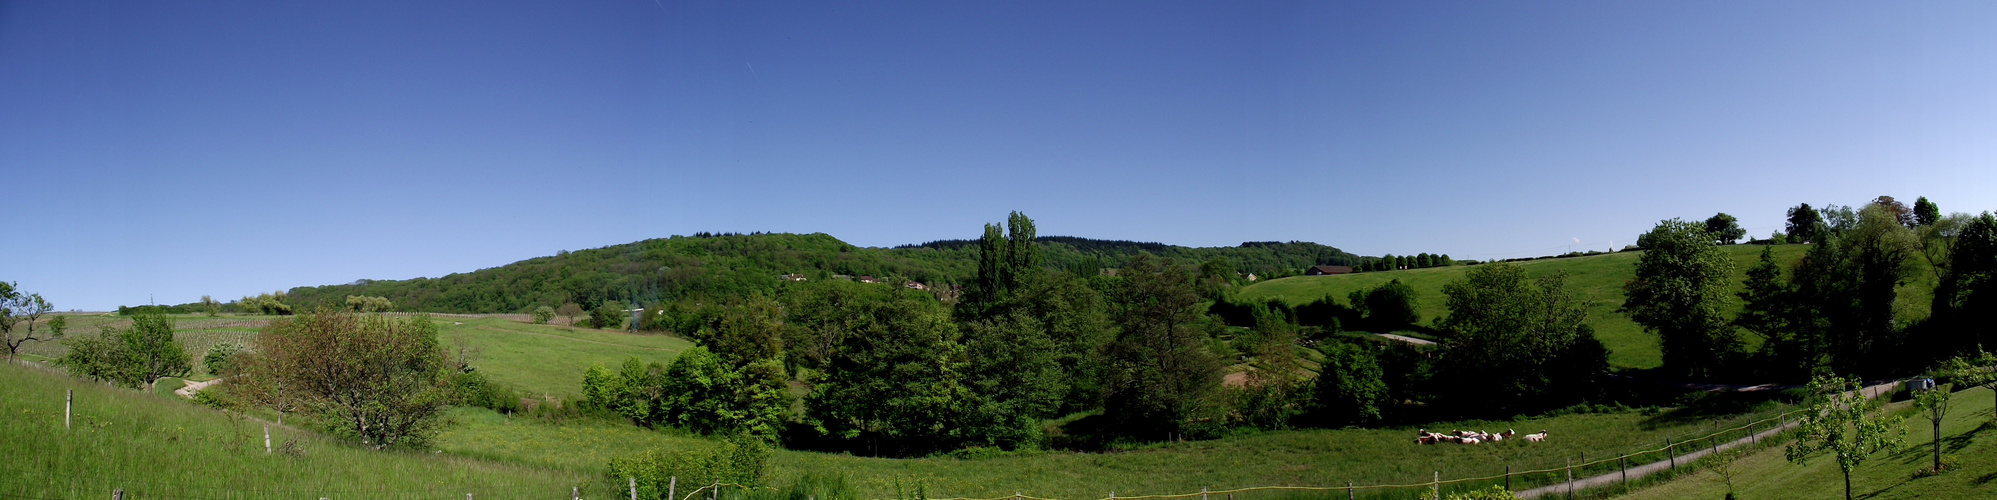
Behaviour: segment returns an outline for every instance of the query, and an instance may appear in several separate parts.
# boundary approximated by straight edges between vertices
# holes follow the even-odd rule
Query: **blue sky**
[[[970,237],[1015,209],[1035,218],[1041,233],[1204,246],[1305,239],[1368,255],[1434,252],[1481,260],[1623,246],[1660,219],[1733,213],[1758,237],[1779,228],[1782,210],[1797,203],[1857,205],[1879,195],[1932,198],[1947,212],[1997,208],[1997,3],[1671,2],[907,2],[635,2],[0,2],[0,213],[6,213],[0,275],[66,309],[223,299],[296,286],[445,275],[576,249],[703,231],[824,232],[865,247]]]

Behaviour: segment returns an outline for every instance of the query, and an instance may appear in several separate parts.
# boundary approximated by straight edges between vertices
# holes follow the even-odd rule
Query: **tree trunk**
[[[1940,426],[1941,422],[1938,418],[1933,421],[1933,454],[1934,464],[1933,468],[1936,473],[1941,472],[1941,465]]]
[[[1849,477],[1849,471],[1841,469],[1843,473],[1845,489],[1845,500],[1852,500],[1850,475]]]

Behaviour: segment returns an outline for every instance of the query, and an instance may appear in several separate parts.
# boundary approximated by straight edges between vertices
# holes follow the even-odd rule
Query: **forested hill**
[[[704,234],[655,239],[530,259],[498,267],[440,277],[403,280],[361,280],[350,284],[292,288],[287,301],[295,306],[340,305],[350,295],[389,297],[397,310],[472,313],[524,312],[537,306],[576,302],[588,308],[609,300],[641,304],[688,297],[725,297],[774,291],[784,274],[802,274],[808,279],[826,279],[836,275],[881,277],[894,284],[906,279],[936,285],[968,282],[977,260],[975,240],[950,240],[887,249],[856,247],[825,234]],[[1305,242],[1253,242],[1234,247],[1195,248],[1149,243],[1053,236],[1036,238],[1048,267],[1083,272],[1120,267],[1140,251],[1197,263],[1223,257],[1239,271],[1266,276],[1295,275],[1306,267],[1319,264],[1352,265],[1363,258],[1333,247]]]

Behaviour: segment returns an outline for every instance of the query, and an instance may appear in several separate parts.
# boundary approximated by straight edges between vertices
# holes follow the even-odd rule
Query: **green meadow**
[[[1641,252],[1621,252],[1601,255],[1533,260],[1518,262],[1535,278],[1565,271],[1569,290],[1590,299],[1589,322],[1598,337],[1610,350],[1610,363],[1617,368],[1655,368],[1661,364],[1661,353],[1655,338],[1617,310],[1624,301],[1622,285],[1634,277],[1634,267]],[[1350,291],[1373,288],[1396,278],[1414,288],[1419,294],[1418,303],[1422,325],[1433,326],[1447,311],[1442,291],[1445,284],[1462,278],[1473,266],[1444,267],[1328,276],[1297,276],[1266,281],[1243,287],[1236,297],[1257,300],[1281,300],[1296,306],[1330,296],[1343,303]],[[1734,281],[1737,292],[1749,269],[1757,263],[1763,245],[1733,245],[1720,248],[1735,261]],[[1783,245],[1774,247],[1776,260],[1786,267],[1808,251],[1809,245]],[[1928,302],[1923,298],[1905,297],[1902,302],[1917,302],[1924,307]],[[1926,310],[1905,312],[1925,316]],[[1750,339],[1750,345],[1758,345],[1758,339]]]
[[[1904,441],[1900,447],[1876,454],[1855,470],[1851,477],[1853,497],[1877,500],[1927,498],[1997,498],[1997,423],[1992,422],[1993,394],[1987,387],[1956,392],[1942,427],[1943,454],[1956,460],[1953,470],[1926,477],[1918,473],[1932,464],[1933,423],[1922,415],[1906,415]],[[1800,466],[1787,461],[1781,447],[1763,447],[1735,462],[1733,486],[1742,499],[1842,498],[1844,479],[1833,457],[1817,456]],[[1714,472],[1702,471],[1620,497],[1635,500],[1654,499],[1723,498],[1727,486]],[[1903,402],[1888,407],[1905,415],[1909,403]]]
[[[264,422],[201,407],[179,398],[111,387],[28,366],[0,364],[0,414],[7,416],[0,435],[0,497],[39,498],[106,498],[121,488],[128,498],[457,498],[469,492],[479,498],[565,498],[571,488],[594,479],[592,474],[418,451],[374,451],[310,431],[276,425],[269,426],[274,453],[264,452]],[[70,426],[65,429],[64,400],[67,390],[75,390]]]

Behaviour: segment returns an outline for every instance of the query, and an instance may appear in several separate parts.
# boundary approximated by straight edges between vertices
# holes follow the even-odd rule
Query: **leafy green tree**
[[[35,328],[40,318],[52,310],[53,306],[38,294],[25,294],[18,290],[14,282],[0,282],[0,340],[4,340],[9,352],[8,359],[11,363],[16,359],[19,349],[28,341],[43,341],[63,336],[66,321],[59,323],[51,322],[47,337],[38,337]],[[15,330],[24,321],[26,326],[21,337],[15,337]]]
[[[1756,265],[1748,270],[1743,290],[1736,295],[1742,302],[1742,308],[1733,321],[1734,325],[1759,335],[1764,339],[1758,356],[1773,362],[1760,364],[1762,369],[1785,380],[1807,380],[1819,364],[1822,351],[1820,339],[1795,326],[1810,323],[1809,318],[1798,316],[1797,296],[1783,277],[1781,266],[1775,262],[1771,247],[1764,247]]]
[[[592,326],[599,329],[617,329],[622,327],[628,314],[623,303],[616,301],[606,301],[590,312]]]
[[[1564,273],[1529,280],[1523,266],[1500,262],[1476,266],[1464,278],[1444,285],[1448,313],[1438,324],[1448,335],[1440,362],[1456,404],[1496,411],[1528,407],[1554,400],[1563,392],[1579,392],[1580,386],[1601,375],[1590,372],[1607,368],[1598,344],[1585,326],[1587,302],[1566,290]]]
[[[1703,227],[1678,219],[1661,222],[1643,237],[1645,252],[1639,257],[1634,278],[1624,286],[1626,300],[1621,310],[1660,338],[1665,369],[1694,378],[1712,378],[1737,356],[1743,344],[1726,317],[1726,311],[1732,309],[1727,290],[1734,263],[1715,246],[1714,238]]]
[[[285,303],[286,293],[282,290],[263,294],[253,297],[247,295],[238,302],[245,314],[282,315],[289,315],[293,314],[293,308]]]
[[[554,308],[544,305],[535,308],[531,314],[533,324],[547,324],[552,318],[556,316],[556,312]]]
[[[1894,221],[1906,227],[1912,227],[1916,225],[1916,220],[1914,211],[1903,203],[1897,201],[1894,197],[1881,195],[1867,205],[1875,206],[1890,212]]]
[[[1896,447],[1902,440],[1904,433],[1898,418],[1873,412],[1859,383],[1839,377],[1831,376],[1816,378],[1811,384],[1811,392],[1817,396],[1800,418],[1798,440],[1787,447],[1786,456],[1790,462],[1804,466],[1810,458],[1822,452],[1834,455],[1845,482],[1845,498],[1851,500],[1851,472],[1875,453]]]
[[[186,377],[192,369],[189,357],[178,343],[174,342],[172,322],[160,314],[144,313],[134,317],[132,326],[121,330],[106,326],[99,336],[74,339],[70,344],[72,350],[56,363],[78,375],[129,387],[144,387],[150,389],[158,379],[166,377]]]
[[[843,330],[823,369],[823,375],[806,400],[806,417],[822,434],[863,444],[876,455],[900,456],[953,448],[969,430],[960,426],[964,403],[974,395],[962,382],[964,355],[956,325],[949,318],[949,314],[930,295],[908,290],[897,290],[879,295],[878,299],[837,304],[832,313],[841,317]]]
[[[1920,226],[1931,226],[1942,219],[1937,205],[1931,202],[1924,197],[1918,197],[1913,207],[1913,213],[1915,225]]]
[[[1370,327],[1381,332],[1410,328],[1419,322],[1418,301],[1417,293],[1412,287],[1395,279],[1371,289],[1360,291],[1356,290],[1348,297],[1354,308],[1362,313],[1365,320]]]
[[[236,380],[254,400],[275,405],[297,405],[314,412],[341,431],[379,449],[395,445],[420,443],[440,428],[442,409],[454,397],[444,375],[451,367],[437,336],[437,325],[424,315],[402,318],[355,314],[333,309],[321,309],[307,314],[273,320],[256,337],[255,358],[245,366],[245,376]]]
[[[1725,213],[1719,213],[1705,221],[1705,231],[1716,243],[1729,245],[1734,244],[1746,235],[1746,231],[1740,227],[1735,217]]]
[[[565,303],[557,310],[557,314],[567,318],[571,326],[575,325],[577,316],[582,316],[585,312],[580,305],[573,302]]]
[[[1207,319],[1200,308],[1201,299],[1194,288],[1189,271],[1171,259],[1158,259],[1141,254],[1123,269],[1123,280],[1114,300],[1119,333],[1110,345],[1105,392],[1105,415],[1131,434],[1164,437],[1187,431],[1193,420],[1205,409],[1219,386],[1221,363],[1208,346],[1213,337],[1210,330],[1218,324]]]
[[[1935,259],[1943,271],[1934,292],[1931,322],[1944,331],[1957,332],[1953,349],[1965,351],[1972,345],[1997,345],[1997,336],[1980,326],[1997,324],[1997,285],[1997,254],[1997,218],[1987,212],[1966,221],[1954,236],[1944,258]]]
[[[1244,386],[1236,390],[1239,397],[1230,418],[1264,429],[1288,429],[1294,420],[1311,410],[1315,405],[1307,370],[1297,349],[1298,332],[1287,311],[1269,304],[1253,306],[1251,313],[1254,319],[1254,329],[1248,334],[1237,335],[1233,344],[1250,356]]]
[[[1389,393],[1382,370],[1374,353],[1365,347],[1344,342],[1325,341],[1318,348],[1325,358],[1315,383],[1315,400],[1322,424],[1328,427],[1338,427],[1350,425],[1364,425],[1380,421],[1382,417],[1382,406],[1388,401]]]
[[[220,307],[221,304],[208,295],[203,295],[200,302],[201,308],[208,317],[215,317],[219,315]]]
[[[1817,232],[1819,225],[1826,223],[1821,214],[1807,203],[1803,203],[1787,210],[1785,231],[1792,243],[1812,243],[1817,241]]]

